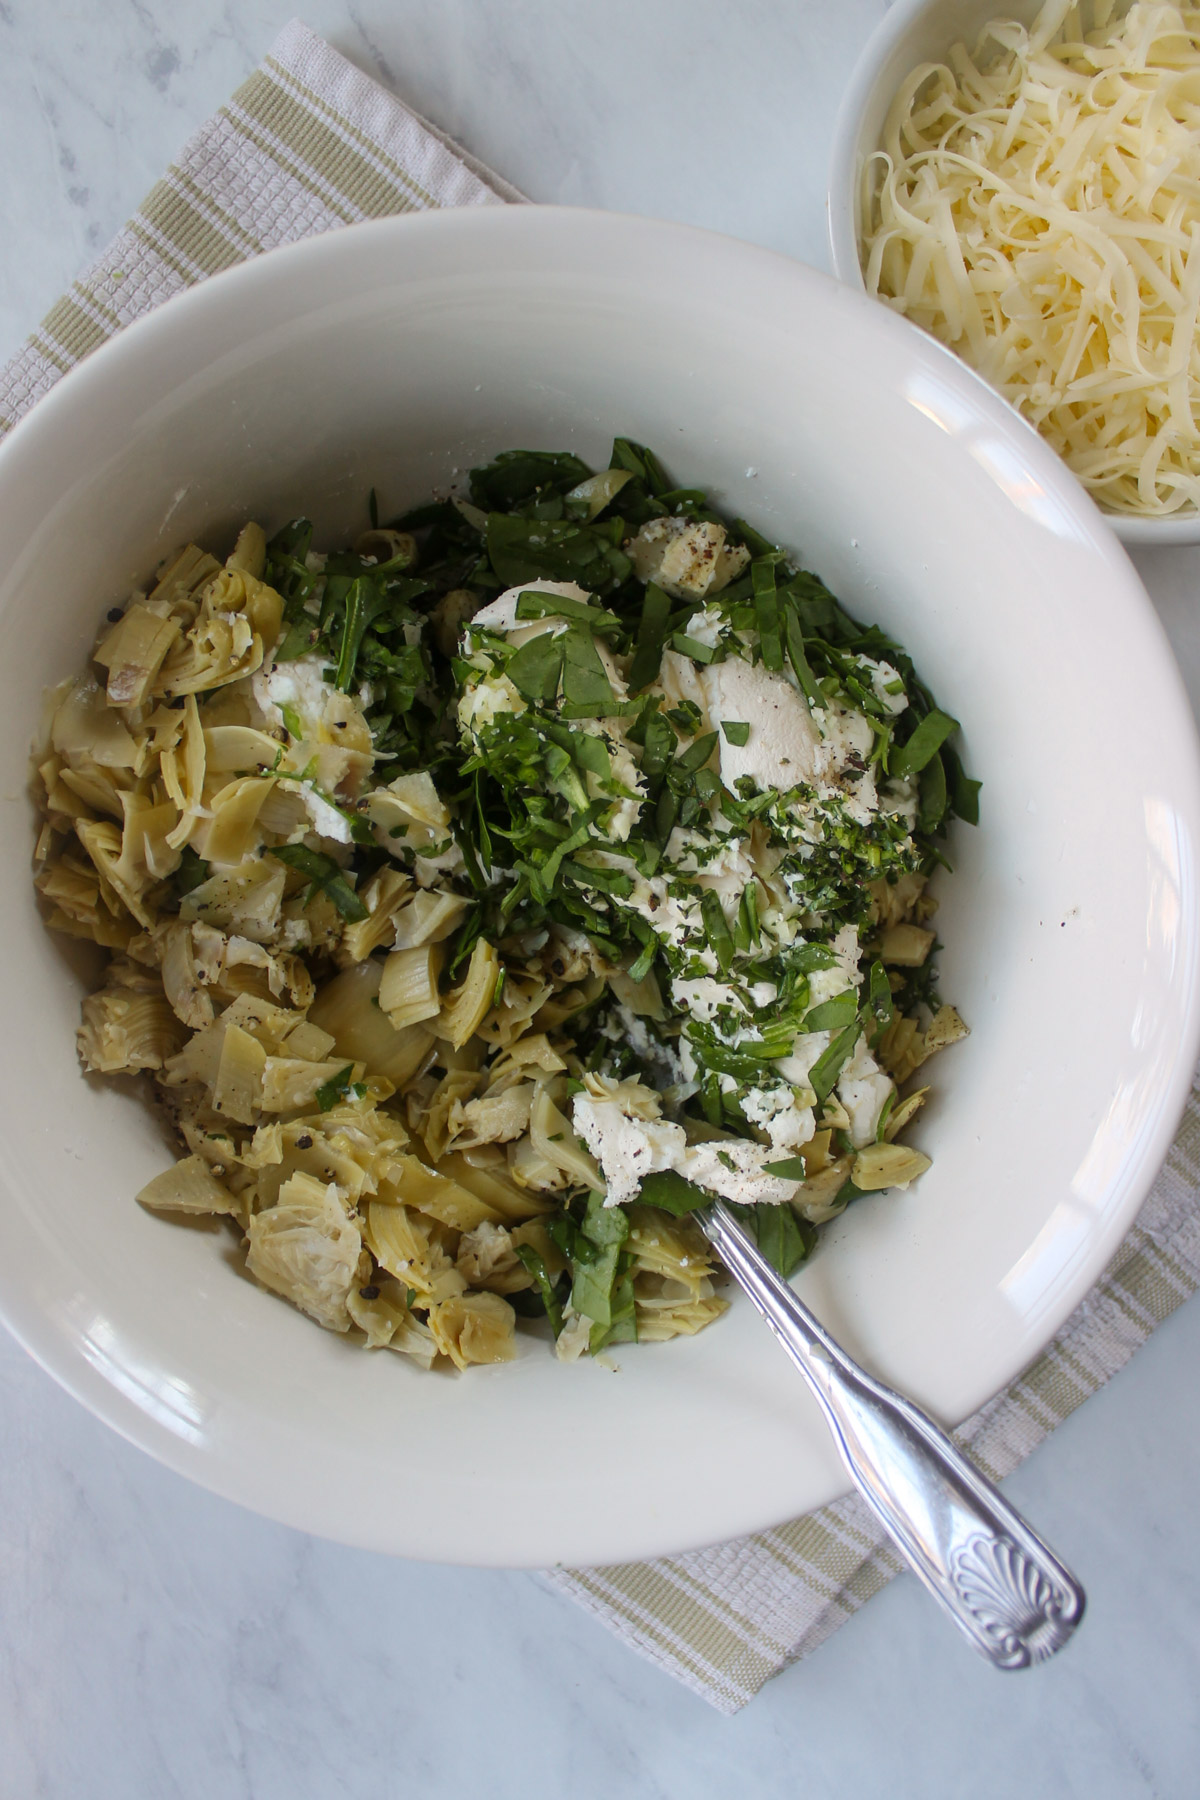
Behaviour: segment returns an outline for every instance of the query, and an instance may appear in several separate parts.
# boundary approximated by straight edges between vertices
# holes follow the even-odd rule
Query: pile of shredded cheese
[[[926,64],[912,72],[892,105],[881,150],[867,165],[862,254],[866,287],[961,353],[1039,429],[1102,506],[1119,513],[1161,517],[1200,505],[1200,344],[1200,9],[1139,0],[1119,19],[1110,0],[1096,0],[1085,20],[1070,0],[1048,0],[1031,29],[999,19],[987,27],[973,56],[959,43],[945,64]]]

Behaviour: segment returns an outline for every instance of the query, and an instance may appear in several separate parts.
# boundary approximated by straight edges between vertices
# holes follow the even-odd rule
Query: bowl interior
[[[562,1366],[534,1339],[513,1366],[430,1378],[393,1356],[363,1354],[241,1278],[228,1237],[144,1214],[131,1197],[169,1153],[137,1096],[80,1076],[72,1043],[81,989],[78,963],[42,928],[30,888],[26,759],[43,689],[79,667],[103,611],[189,535],[222,548],[248,517],[272,527],[305,510],[327,544],[363,527],[371,486],[385,515],[451,484],[475,462],[512,445],[573,448],[600,467],[616,432],[652,444],[681,483],[702,484],[820,571],[853,612],[882,622],[909,646],[941,703],[964,721],[966,762],[984,781],[982,827],[952,837],[953,881],[944,881],[942,983],[974,1034],[930,1070],[935,1096],[917,1138],[935,1166],[912,1192],[863,1199],[828,1233],[800,1285],[846,1347],[949,1421],[964,1417],[1038,1351],[1094,1278],[1135,1211],[1177,1120],[1195,1052],[1197,782],[1190,715],[1152,611],[1118,547],[1049,452],[954,358],[878,306],[786,260],[687,229],[606,216],[517,208],[383,222],[329,235],[213,280],[124,334],[61,384],[0,449],[0,761],[3,777],[0,931],[11,952],[0,1103],[0,1311],[47,1368],[112,1424],[176,1467],[245,1504],[317,1532],[415,1556],[513,1564],[620,1560],[729,1537],[821,1504],[847,1485],[813,1406],[746,1305],[696,1339],[620,1352],[620,1374],[596,1364]],[[1154,697],[1138,733],[1117,729],[1133,694]]]
[[[1014,19],[1029,26],[1042,9],[1043,0],[1017,0],[1001,5],[998,0],[895,0],[870,38],[851,77],[839,109],[831,153],[828,200],[828,219],[832,266],[839,279],[861,290],[864,284],[859,252],[866,162],[880,146],[887,114],[904,79],[923,63],[942,61],[955,43],[964,42],[973,49],[981,31],[994,18]],[[1140,518],[1105,510],[1103,515],[1122,542],[1135,546],[1200,543],[1200,511],[1190,508],[1168,518]]]

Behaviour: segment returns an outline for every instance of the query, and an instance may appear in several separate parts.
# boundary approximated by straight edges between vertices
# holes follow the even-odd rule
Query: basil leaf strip
[[[832,1091],[844,1065],[849,1059],[858,1040],[862,1028],[856,1018],[838,1034],[810,1070],[808,1080],[819,1102],[824,1102]]]
[[[367,909],[351,887],[339,865],[330,857],[301,844],[276,846],[267,850],[269,855],[302,874],[318,888],[325,892],[341,916],[349,922],[361,922],[369,916]]]
[[[671,599],[663,590],[651,582],[646,585],[633,662],[629,674],[629,687],[632,692],[638,693],[658,676],[671,613]]]
[[[705,889],[701,897],[701,912],[709,943],[716,955],[722,973],[727,972],[732,963],[735,947],[719,896],[711,889]]]
[[[535,702],[553,702],[557,694],[563,666],[562,639],[543,634],[522,645],[506,663],[504,672],[526,699]]]
[[[807,1032],[838,1030],[852,1022],[857,1017],[858,1001],[855,990],[850,989],[812,1008],[806,1015],[803,1022],[803,1029]]]
[[[557,1339],[563,1326],[562,1312],[543,1256],[533,1245],[522,1244],[514,1246],[518,1258],[529,1274],[533,1277],[552,1330]]]
[[[549,617],[559,617],[572,622],[585,625],[594,635],[610,636],[619,634],[623,628],[616,614],[569,597],[528,590],[517,596],[516,617],[520,620],[534,620]]]
[[[660,1170],[647,1175],[642,1181],[638,1195],[639,1202],[676,1216],[683,1216],[711,1203],[714,1196],[673,1170]]]
[[[780,635],[780,621],[774,562],[759,560],[752,564],[752,579],[763,666],[773,672],[783,671],[783,653]]]
[[[892,750],[888,771],[893,775],[902,776],[918,773],[927,765],[946,739],[959,728],[959,722],[935,707],[920,722],[906,743]]]

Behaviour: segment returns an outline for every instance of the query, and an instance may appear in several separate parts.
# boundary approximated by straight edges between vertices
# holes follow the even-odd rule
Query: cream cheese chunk
[[[547,579],[535,579],[507,589],[473,615],[468,624],[468,630],[485,629],[507,637],[516,646],[550,630],[562,630],[563,621],[552,616],[542,619],[518,620],[516,609],[520,596],[527,592],[546,594],[587,604],[593,597],[576,583],[555,581]]]
[[[818,773],[820,743],[805,698],[786,677],[733,656],[700,671],[709,715],[715,725],[723,721],[746,722],[750,728],[745,745],[732,744],[722,732],[720,742],[721,783],[735,792],[737,781],[748,775],[758,789],[787,788],[815,780]]]

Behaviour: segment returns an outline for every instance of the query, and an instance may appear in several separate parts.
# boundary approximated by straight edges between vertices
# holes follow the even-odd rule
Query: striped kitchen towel
[[[351,222],[432,208],[501,204],[524,196],[380,88],[296,20],[275,41],[262,64],[190,141],[123,230],[55,305],[27,344],[0,375],[0,433],[10,427],[67,370],[121,327],[185,288],[259,253]]]
[[[433,207],[496,204],[524,197],[396,101],[297,22],[284,30],[259,69],[194,137],[113,243],[62,298],[0,377],[0,432],[10,426],[71,366],[122,326],[186,286],[270,248],[356,220]],[[629,1566],[552,1571],[542,1578],[580,1603],[628,1643],[725,1713],[738,1710],[779,1669],[809,1653],[898,1571],[898,1559],[864,1505],[849,1498],[769,1531],[706,1550]],[[1104,1278],[1025,1375],[962,1427],[959,1436],[989,1475],[1002,1478],[1122,1365],[1165,1317],[1200,1285],[1200,1093],[1196,1087],[1170,1155],[1136,1224]]]

